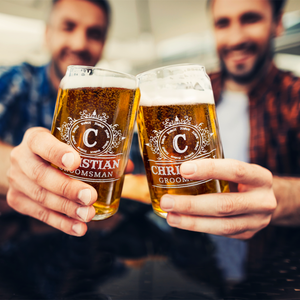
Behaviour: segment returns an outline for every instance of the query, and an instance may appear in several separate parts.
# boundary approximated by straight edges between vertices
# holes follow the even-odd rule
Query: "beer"
[[[68,67],[67,75],[62,81],[58,95],[51,133],[60,140],[70,145],[79,152],[81,159],[81,165],[74,171],[60,170],[70,177],[83,181],[94,187],[98,193],[98,199],[94,205],[96,212],[95,220],[106,219],[117,212],[119,205],[124,178],[124,173],[128,158],[133,132],[136,113],[139,100],[139,92],[136,87],[136,79],[130,75],[123,77],[112,77],[109,71],[99,69],[78,67]],[[87,70],[94,70],[92,75]]]
[[[225,192],[229,191],[228,183],[220,180],[207,179],[198,181],[184,178],[180,175],[180,166],[184,161],[209,158],[223,158],[222,146],[219,136],[217,119],[212,91],[205,76],[197,76],[198,66],[186,65],[185,69],[192,68],[192,78],[174,80],[174,74],[170,80],[153,80],[153,75],[150,82],[147,78],[143,81],[143,74],[139,75],[141,94],[141,100],[137,120],[139,132],[139,138],[154,212],[161,217],[166,217],[167,213],[160,209],[160,199],[164,194],[193,195],[208,193]],[[183,84],[186,79],[189,85],[194,81],[198,81],[199,77],[203,87],[202,89],[194,89],[195,83],[189,89]],[[179,89],[173,88],[178,86],[178,81],[181,85]],[[169,83],[175,81],[175,86]]]

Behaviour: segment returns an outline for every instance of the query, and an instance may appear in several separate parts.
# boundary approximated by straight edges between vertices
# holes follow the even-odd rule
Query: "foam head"
[[[196,89],[189,89],[166,87],[159,86],[152,82],[153,83],[145,83],[140,85],[141,96],[140,105],[143,106],[173,105],[192,104],[214,104],[214,100],[213,93],[211,89],[202,90]]]
[[[60,88],[65,89],[91,88],[116,88],[137,89],[137,81],[135,77],[131,75],[123,73],[98,68],[77,66],[69,66],[66,74],[63,78],[60,83]]]
[[[214,104],[214,99],[210,80],[203,66],[191,64],[182,64],[178,65],[167,66],[142,73],[137,76],[139,80],[139,86],[141,93],[140,106],[146,106],[170,105],[187,104],[199,104],[203,103],[210,104]]]

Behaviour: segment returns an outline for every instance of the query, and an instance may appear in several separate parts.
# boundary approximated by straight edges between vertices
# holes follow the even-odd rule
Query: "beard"
[[[67,70],[63,70],[62,71],[63,67],[61,62],[65,59],[65,57],[71,56],[73,59],[72,65],[82,65],[93,66],[96,64],[92,59],[92,55],[87,51],[72,51],[68,49],[63,49],[59,55],[59,57],[54,58],[53,56],[52,61],[52,63],[55,74],[56,77],[60,80],[64,77]],[[80,61],[80,63],[77,62]]]
[[[231,48],[225,48],[221,49],[219,57],[220,57],[221,72],[227,77],[232,79],[234,81],[239,84],[246,84],[250,83],[257,78],[263,73],[267,63],[271,61],[274,55],[274,43],[272,37],[268,41],[267,47],[265,49],[262,53],[258,55],[252,67],[247,71],[243,71],[245,67],[242,63],[236,66],[236,72],[231,72],[227,67],[225,61],[222,57],[231,51],[238,50],[244,50],[250,53],[257,53],[259,48],[256,43],[243,43]]]

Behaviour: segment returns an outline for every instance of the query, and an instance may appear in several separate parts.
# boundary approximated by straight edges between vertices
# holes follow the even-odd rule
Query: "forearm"
[[[7,171],[8,171],[10,164],[10,153],[13,147],[0,141],[0,162],[1,160],[0,167],[0,195],[4,195],[7,193],[8,187]]]
[[[273,214],[271,222],[273,225],[290,226],[300,226],[300,178],[288,177],[280,177],[274,176],[273,187],[274,192],[277,202],[277,207]]]

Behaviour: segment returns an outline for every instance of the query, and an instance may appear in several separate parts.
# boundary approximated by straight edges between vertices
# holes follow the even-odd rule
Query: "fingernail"
[[[161,199],[160,206],[163,210],[168,211],[173,209],[174,205],[174,201],[172,197],[168,195],[164,195]]]
[[[171,225],[178,225],[181,221],[181,217],[180,215],[172,214],[168,214],[168,223]]]
[[[189,162],[185,162],[187,163],[183,163],[180,168],[181,173],[185,175],[192,175],[197,171],[197,167],[195,163]]]
[[[76,235],[81,235],[82,234],[81,225],[82,224],[76,223],[78,224],[74,224],[72,227],[73,232],[74,231]]]
[[[91,201],[91,191],[88,189],[85,189],[81,190],[78,194],[78,199],[82,201],[84,204],[89,205]]]
[[[63,155],[62,159],[62,163],[66,168],[70,168],[73,164],[75,159],[74,156],[74,154],[72,153],[67,153]]]
[[[77,208],[76,212],[79,217],[85,222],[87,221],[87,219],[89,211],[89,207],[80,207],[78,208]]]

